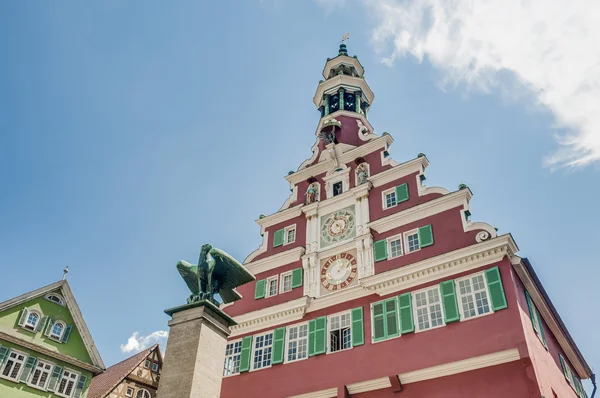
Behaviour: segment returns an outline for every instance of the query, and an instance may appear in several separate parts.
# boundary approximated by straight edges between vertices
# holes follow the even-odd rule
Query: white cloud
[[[128,339],[126,344],[119,345],[122,353],[138,352],[143,350],[147,348],[156,343],[165,342],[168,336],[168,331],[156,331],[146,336],[140,336],[139,332],[134,332]],[[164,350],[164,343],[161,348]]]
[[[400,56],[409,54],[420,60],[426,58],[444,73],[446,82],[465,83],[471,87],[486,90],[505,90],[507,80],[501,78],[509,72],[531,93],[538,103],[552,112],[562,133],[555,135],[560,148],[544,160],[552,168],[561,166],[576,167],[585,166],[600,160],[600,47],[600,1],[591,0],[362,0],[363,4],[376,19],[371,39],[386,63],[391,64]],[[335,0],[335,6],[344,2]]]

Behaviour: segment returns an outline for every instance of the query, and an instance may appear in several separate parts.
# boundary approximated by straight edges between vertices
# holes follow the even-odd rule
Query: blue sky
[[[0,301],[61,279],[63,266],[70,266],[69,280],[107,366],[128,356],[120,349],[136,331],[138,344],[155,331],[167,330],[165,309],[182,303],[188,293],[174,266],[177,260],[197,261],[200,246],[208,241],[242,260],[260,244],[259,228],[254,222],[260,213],[274,213],[290,193],[283,177],[309,156],[319,115],[311,101],[326,59],[336,55],[339,36],[350,31],[349,52],[358,56],[366,70],[366,77],[376,96],[369,117],[377,133],[388,132],[395,138],[391,156],[400,162],[425,152],[430,160],[427,183],[453,189],[464,182],[473,189],[472,220],[489,222],[503,233],[511,232],[522,250],[520,254],[529,258],[591,366],[600,361],[600,349],[595,338],[599,247],[598,175],[593,126],[575,118],[567,104],[580,99],[553,89],[552,72],[538,82],[518,63],[500,62],[504,67],[485,64],[477,49],[456,47],[465,59],[444,58],[421,27],[410,40],[389,26],[412,27],[370,2],[298,2],[266,0],[262,1],[96,2],[4,2],[0,4],[0,173],[1,185],[0,264],[9,283],[2,283]],[[569,133],[592,138],[585,153],[562,147],[555,135]],[[382,1],[404,18],[398,3]],[[493,54],[501,60],[513,59],[501,51]],[[564,166],[587,155],[577,167]]]

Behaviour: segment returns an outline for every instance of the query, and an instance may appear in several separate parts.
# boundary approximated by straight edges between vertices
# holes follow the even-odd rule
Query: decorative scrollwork
[[[489,240],[491,236],[489,232],[485,231],[480,231],[476,236],[476,240],[479,244],[480,243],[484,241]]]

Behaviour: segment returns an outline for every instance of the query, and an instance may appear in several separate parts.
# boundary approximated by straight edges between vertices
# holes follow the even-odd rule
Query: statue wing
[[[185,261],[180,261],[176,263],[176,267],[186,284],[190,290],[194,294],[199,294],[200,288],[199,284],[198,269],[198,265],[193,265]]]
[[[255,280],[255,277],[249,272],[236,260],[231,256],[225,252],[216,248],[210,249],[210,254],[215,262],[213,277],[218,280],[220,289],[219,293],[224,302],[227,303],[240,299],[242,297],[234,289],[239,286]]]

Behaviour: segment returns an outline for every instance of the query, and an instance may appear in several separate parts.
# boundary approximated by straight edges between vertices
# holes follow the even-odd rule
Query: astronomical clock
[[[356,237],[356,228],[355,209],[353,205],[343,209],[333,212],[321,217],[320,232],[320,247],[321,249],[352,238]]]
[[[354,284],[357,279],[357,267],[358,267],[355,250],[336,254],[321,260],[320,282],[321,284],[321,295],[340,290],[345,288]]]

